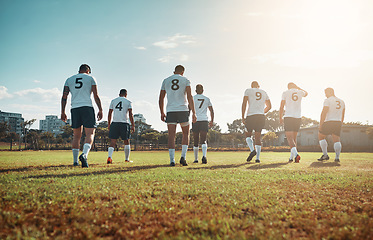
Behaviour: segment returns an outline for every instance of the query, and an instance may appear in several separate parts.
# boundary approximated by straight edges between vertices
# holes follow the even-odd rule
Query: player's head
[[[202,94],[204,90],[203,91],[203,86],[201,84],[197,84],[199,85],[196,85],[196,93],[198,94]]]
[[[127,90],[125,89],[121,89],[119,95],[119,96],[124,97],[128,96],[127,95]]]
[[[182,65],[177,65],[175,68],[174,74],[178,74],[182,75],[184,73],[185,69]]]
[[[85,64],[82,64],[79,69],[79,73],[89,73],[90,74],[91,73],[91,69],[89,65]]]
[[[251,84],[251,87],[254,88],[259,88],[260,87],[258,82],[257,81],[253,81]]]
[[[334,89],[332,88],[326,88],[325,90],[325,94],[327,98],[333,96],[334,96]]]
[[[291,82],[289,82],[288,85],[288,89],[292,89],[297,87],[295,83]]]

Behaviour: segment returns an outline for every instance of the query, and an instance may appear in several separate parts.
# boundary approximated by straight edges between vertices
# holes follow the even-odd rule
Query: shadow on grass
[[[82,176],[103,175],[108,174],[123,173],[128,172],[145,170],[158,168],[169,167],[169,165],[147,165],[143,166],[137,166],[118,168],[109,168],[103,169],[99,171],[90,171],[90,168],[84,170],[87,170],[87,172],[72,173],[56,174],[37,175],[27,176],[23,178],[25,179],[32,179],[53,178],[62,178],[73,177]],[[96,164],[92,164],[89,166],[93,166]]]
[[[192,170],[207,169],[211,170],[220,169],[233,168],[237,168],[245,165],[248,163],[244,163],[240,164],[235,164],[219,165],[213,165],[211,166],[205,165],[202,167],[192,167],[188,168],[188,170]]]
[[[249,167],[246,169],[252,170],[267,169],[274,168],[278,168],[285,165],[290,164],[287,162],[285,163],[279,163],[263,164],[256,164]]]
[[[328,167],[337,167],[341,166],[340,163],[336,162],[323,162],[319,161],[317,162],[313,162],[309,167],[315,168]]]
[[[56,168],[72,168],[75,166],[69,165],[55,165],[51,166],[31,166],[16,168],[0,169],[0,173],[4,173],[19,172],[24,172],[36,170],[46,170]]]

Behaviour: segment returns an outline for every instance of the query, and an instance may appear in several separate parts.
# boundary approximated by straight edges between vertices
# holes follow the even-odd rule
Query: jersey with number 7
[[[246,96],[248,97],[248,101],[249,107],[247,112],[247,116],[255,115],[260,114],[264,114],[265,105],[265,101],[268,100],[269,100],[269,98],[267,94],[264,90],[257,88],[250,88],[245,90],[244,96]]]
[[[175,74],[165,79],[162,83],[161,90],[165,90],[166,91],[167,101],[166,112],[170,112],[187,111],[189,110],[186,95],[186,86],[190,86],[190,82],[187,78],[183,76],[178,74]]]
[[[202,94],[195,94],[197,95],[193,96],[194,104],[196,113],[197,121],[208,121],[207,111],[208,107],[212,107],[212,105],[210,99]]]

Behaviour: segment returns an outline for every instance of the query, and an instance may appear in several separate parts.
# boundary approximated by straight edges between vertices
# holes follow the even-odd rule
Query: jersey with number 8
[[[325,121],[342,121],[342,117],[344,109],[345,109],[345,105],[344,101],[334,96],[332,96],[324,100],[324,107],[328,107],[329,109],[326,116]]]
[[[178,74],[175,74],[165,79],[162,83],[161,90],[166,90],[167,100],[166,112],[189,111],[186,96],[186,87],[190,85],[190,81],[185,77]]]
[[[244,96],[246,96],[248,97],[249,107],[247,112],[247,116],[249,116],[259,114],[264,114],[265,102],[267,100],[269,100],[269,98],[267,94],[264,90],[257,88],[248,88],[250,89],[246,89]]]
[[[72,95],[71,102],[71,109],[75,108],[87,106],[89,107],[93,107],[91,99],[91,95],[92,87],[93,85],[97,85],[95,78],[92,76],[84,73],[81,73],[74,75],[67,79],[64,86],[67,86]]]
[[[112,109],[113,111],[113,122],[129,123],[127,117],[127,115],[128,109],[132,109],[131,102],[131,101],[124,97],[117,97],[111,101],[109,109]]]

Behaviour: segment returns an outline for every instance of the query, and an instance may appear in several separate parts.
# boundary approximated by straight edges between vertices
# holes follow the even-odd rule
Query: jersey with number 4
[[[301,103],[302,99],[306,94],[303,90],[295,89],[294,88],[286,91],[282,93],[282,98],[285,102],[285,112],[284,117],[301,118]]]
[[[246,96],[248,97],[248,101],[249,107],[247,112],[247,116],[255,115],[260,114],[264,114],[265,105],[265,101],[268,100],[269,100],[269,98],[267,94],[264,90],[257,88],[248,88],[250,89],[246,89],[244,96]]]
[[[92,76],[84,73],[80,73],[75,75],[74,75],[67,79],[64,86],[67,86],[72,95],[71,102],[71,109],[75,108],[87,106],[89,107],[93,107],[91,97],[92,87],[93,85],[97,85],[95,78]]]
[[[331,96],[325,100],[323,106],[325,107],[329,107],[329,109],[326,115],[325,121],[342,121],[342,117],[344,109],[345,109],[345,105],[344,101],[334,96]]]
[[[111,101],[109,109],[112,109],[113,111],[113,122],[129,123],[128,120],[127,115],[128,109],[132,109],[131,102],[131,101],[124,97],[117,97]]]
[[[183,76],[178,74],[175,74],[165,79],[162,83],[161,90],[166,90],[167,100],[166,112],[188,111],[188,105],[186,97],[186,86],[190,86],[190,82],[187,78]]]
[[[208,107],[210,107],[212,106],[211,102],[209,98],[201,94],[197,94],[193,97],[194,101],[194,104],[196,113],[197,121],[208,121],[207,111]]]

